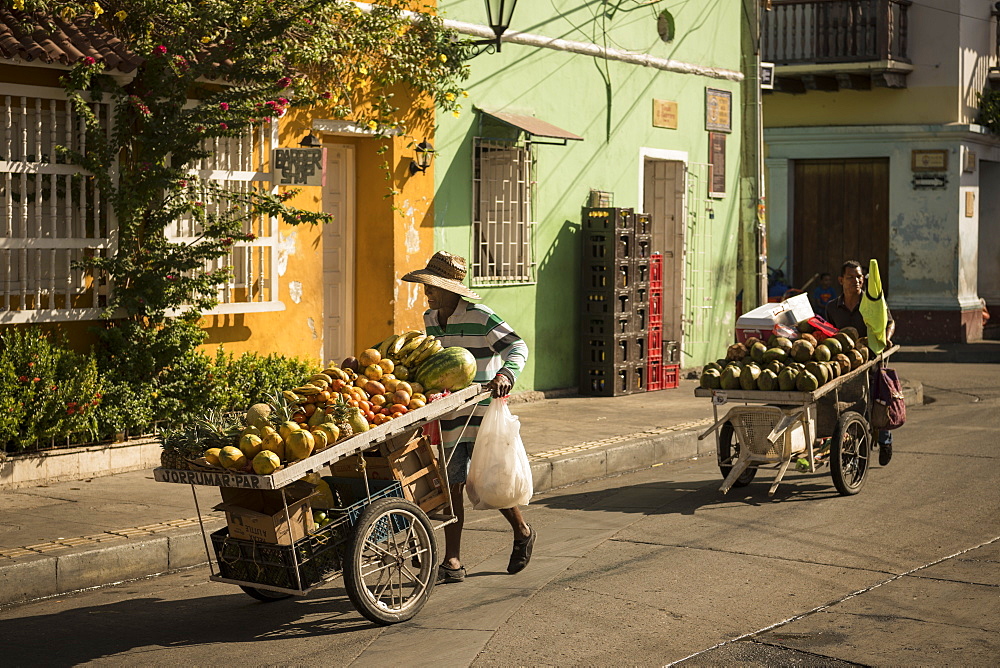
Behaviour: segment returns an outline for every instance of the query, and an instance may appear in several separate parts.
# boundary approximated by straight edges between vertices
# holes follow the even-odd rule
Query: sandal
[[[464,581],[466,574],[466,569],[462,566],[455,568],[449,568],[441,564],[438,568],[438,582],[449,583],[460,582]]]
[[[515,574],[523,570],[528,564],[531,558],[532,550],[536,535],[536,531],[529,526],[530,534],[526,539],[515,539],[507,571],[510,574]]]

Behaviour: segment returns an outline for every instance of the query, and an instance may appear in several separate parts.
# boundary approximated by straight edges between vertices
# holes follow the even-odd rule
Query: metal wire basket
[[[731,408],[727,417],[732,424],[742,453],[746,452],[754,462],[780,462],[788,460],[792,455],[806,450],[806,430],[801,414],[795,419],[789,419],[801,411],[787,410],[772,406],[740,406]],[[769,440],[776,427],[787,417],[786,424],[773,439]]]

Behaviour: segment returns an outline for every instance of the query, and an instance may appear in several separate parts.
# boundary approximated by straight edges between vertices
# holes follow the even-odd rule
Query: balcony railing
[[[907,11],[911,0],[773,0],[772,10],[763,12],[762,59],[780,65],[790,65],[892,61],[910,62],[907,56],[908,18]]]

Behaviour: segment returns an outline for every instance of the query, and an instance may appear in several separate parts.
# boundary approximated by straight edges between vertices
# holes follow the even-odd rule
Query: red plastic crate
[[[651,287],[648,292],[648,305],[649,310],[648,325],[649,328],[662,327],[663,321],[663,311],[662,288],[655,288]]]
[[[659,253],[653,253],[650,258],[650,271],[649,282],[651,288],[662,288],[663,256]]]
[[[668,389],[677,388],[679,384],[679,364],[664,364],[662,368],[663,370],[663,389]]]
[[[647,376],[646,391],[655,391],[663,389],[663,366],[660,360],[651,358],[647,363]]]
[[[662,360],[663,348],[662,331],[662,327],[650,327],[647,333],[647,355],[649,359],[653,359]]]

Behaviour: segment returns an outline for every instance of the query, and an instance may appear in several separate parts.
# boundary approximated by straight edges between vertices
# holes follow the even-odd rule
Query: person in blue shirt
[[[820,275],[820,285],[815,288],[811,294],[811,298],[815,312],[820,313],[824,313],[828,303],[837,297],[837,293],[833,285],[831,273],[825,272]]]

